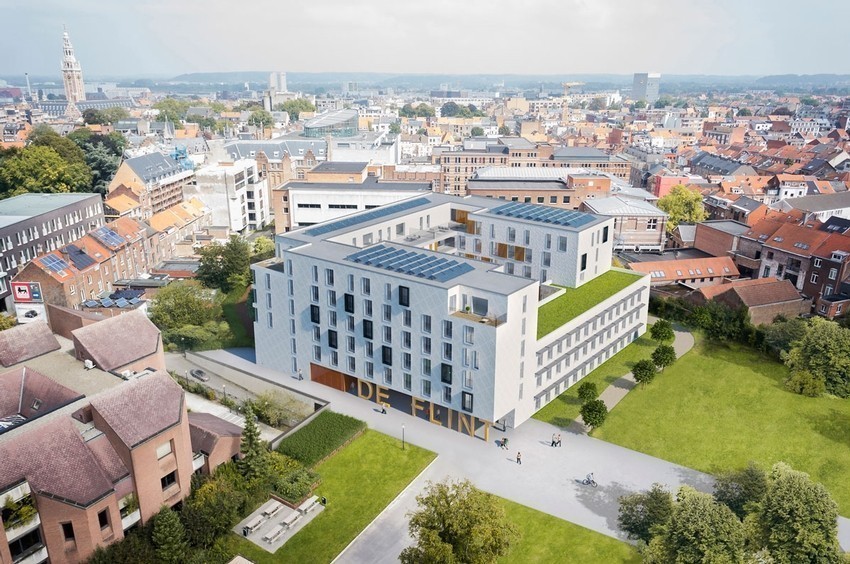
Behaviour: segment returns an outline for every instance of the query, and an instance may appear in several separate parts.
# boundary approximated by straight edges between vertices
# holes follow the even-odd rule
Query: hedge
[[[365,429],[366,425],[363,421],[344,415],[326,410],[316,416],[314,420],[291,435],[283,439],[277,449],[280,453],[300,461],[307,467],[312,467],[327,457]]]

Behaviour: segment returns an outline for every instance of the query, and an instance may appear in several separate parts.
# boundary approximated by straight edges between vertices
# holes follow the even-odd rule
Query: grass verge
[[[246,325],[247,321],[248,304],[247,299],[250,294],[249,288],[243,287],[236,288],[226,295],[222,303],[222,312],[233,336],[232,341],[229,346],[234,347],[254,347],[254,340],[251,332]]]
[[[788,392],[783,384],[788,375],[787,367],[750,349],[736,345],[717,345],[698,337],[695,347],[657,377],[651,385],[628,394],[609,415],[604,425],[592,433],[595,437],[712,474],[744,467],[750,459],[767,467],[780,460],[810,474],[813,479],[824,484],[838,503],[841,515],[850,515],[850,421],[850,401],[830,397],[810,398]]]
[[[401,441],[368,429],[363,434],[333,456],[314,468],[322,476],[322,482],[315,495],[327,497],[328,504],[325,510],[274,554],[270,554],[242,537],[232,534],[228,538],[231,551],[259,564],[285,562],[323,563],[332,561],[434,458],[434,453],[408,444],[405,450],[401,450]]]

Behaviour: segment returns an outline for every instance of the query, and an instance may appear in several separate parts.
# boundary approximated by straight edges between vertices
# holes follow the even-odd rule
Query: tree
[[[837,538],[837,505],[823,485],[812,481],[807,474],[794,470],[785,463],[777,463],[772,467],[764,496],[757,510],[753,513],[755,543],[767,549],[776,562],[784,563],[809,562],[843,562]]]
[[[442,117],[452,117],[457,116],[460,111],[460,106],[454,102],[447,102],[440,107],[440,113]]]
[[[512,134],[512,132],[508,126],[507,125],[503,125],[499,127],[498,131],[499,135],[504,136],[508,136]]]
[[[194,546],[205,548],[212,546],[218,537],[225,535],[239,521],[240,515],[239,510],[243,502],[244,494],[237,490],[229,481],[212,479],[193,491],[191,496],[186,502],[180,516],[185,528],[189,542]]]
[[[632,368],[632,373],[636,382],[644,386],[652,381],[657,374],[657,368],[654,362],[648,359],[644,359],[635,363],[635,364]]]
[[[160,330],[165,331],[191,325],[200,326],[220,318],[222,313],[220,304],[214,300],[209,292],[203,291],[195,281],[175,281],[158,291],[149,308],[149,315],[152,321]]]
[[[184,527],[176,513],[166,506],[161,509],[154,517],[154,524],[151,539],[155,549],[157,557],[161,562],[177,564],[183,562],[187,556],[188,548],[185,538],[186,534]]]
[[[784,353],[786,354],[791,348],[792,344],[799,340],[807,333],[809,326],[805,319],[797,318],[793,318],[789,320],[776,320],[771,324],[763,327],[764,339],[765,346],[776,354],[780,356]]]
[[[17,321],[15,317],[8,315],[0,314],[0,332],[11,328],[17,325]]]
[[[824,394],[826,390],[825,382],[822,376],[814,374],[806,370],[794,370],[786,381],[785,386],[789,391],[809,397],[818,397]]]
[[[476,137],[483,136],[484,132],[483,128],[479,127],[480,126],[471,127],[470,134],[472,137]]]
[[[779,115],[792,116],[793,114],[789,108],[784,106],[783,106],[776,109],[771,112],[774,115]]]
[[[674,101],[670,98],[665,96],[666,97],[659,98],[654,104],[655,109],[661,109],[672,105]]]
[[[735,471],[723,473],[717,477],[714,488],[714,498],[719,502],[728,506],[739,519],[743,519],[751,508],[762,500],[767,488],[767,473],[751,461],[746,468]]]
[[[106,123],[112,124],[121,120],[131,117],[127,109],[122,107],[110,107],[100,111]]]
[[[662,370],[676,361],[676,355],[674,347],[670,345],[660,344],[656,348],[651,355],[652,362]]]
[[[659,319],[650,327],[650,334],[652,339],[661,342],[674,340],[674,332],[671,323],[664,319]]]
[[[603,97],[595,97],[591,102],[588,109],[592,111],[599,111],[603,110],[607,107],[606,103],[606,99]]]
[[[87,192],[91,184],[91,171],[84,163],[68,164],[53,148],[44,146],[29,146],[4,159],[0,168],[0,197],[7,197],[30,192],[54,193]]]
[[[416,540],[416,544],[403,550],[399,560],[404,564],[416,564],[427,562],[489,564],[506,555],[511,547],[519,538],[518,530],[507,518],[504,508],[494,496],[477,489],[467,480],[457,482],[447,481],[435,483],[429,482],[424,493],[417,497],[418,510],[410,514],[409,533]]]
[[[275,109],[279,111],[286,111],[288,114],[291,122],[295,122],[299,120],[299,114],[302,112],[316,112],[316,107],[308,99],[302,98],[297,98],[282,103],[275,106]]]
[[[850,397],[850,329],[846,329],[834,322],[819,318],[814,318],[809,321],[809,328],[806,334],[793,344],[785,359],[786,365],[793,371],[807,371],[824,379],[826,391],[843,398]]]
[[[92,180],[91,187],[93,192],[97,192],[102,194],[106,194],[109,184],[120,166],[121,158],[113,153],[102,143],[98,143],[94,146],[89,146],[86,152],[86,163],[90,168],[92,175]]]
[[[590,401],[585,402],[580,409],[580,414],[585,424],[594,429],[600,426],[606,419],[608,412],[607,407],[603,401],[599,399],[595,399]]]
[[[819,103],[815,98],[811,97],[804,97],[800,99],[800,103],[807,106],[816,107],[820,104]]]
[[[790,158],[786,158],[783,162],[784,165],[787,166],[791,166],[795,163],[794,159]]]
[[[661,484],[655,483],[648,491],[624,496],[619,498],[620,506],[618,512],[618,522],[622,530],[626,532],[630,539],[641,540],[648,543],[655,532],[669,522],[673,509],[673,496]]]
[[[261,438],[252,407],[247,405],[244,412],[245,426],[242,434],[241,449],[243,457],[238,463],[239,470],[248,483],[262,481],[268,477],[269,461],[269,452],[265,443]]]
[[[596,399],[599,395],[596,383],[589,381],[584,381],[579,386],[577,394],[579,398],[584,403]]]
[[[720,302],[711,300],[700,306],[695,307],[690,317],[690,322],[705,331],[707,338],[718,341],[736,341],[743,337],[748,324],[748,314],[746,308],[742,307],[733,309]]]
[[[209,288],[218,288],[227,293],[236,288],[248,286],[250,271],[251,245],[245,238],[233,234],[225,246],[215,242],[200,250],[200,265],[196,273],[196,279]]]
[[[752,111],[747,108],[742,108],[738,111],[737,116],[742,117],[749,116],[753,116]]]
[[[400,134],[401,132],[401,128],[399,123],[395,122],[391,124],[390,123],[389,132],[389,133],[394,134]]]
[[[273,125],[274,119],[269,112],[261,108],[257,108],[252,111],[248,120],[248,123],[255,126],[264,128]]]
[[[652,539],[646,552],[644,562],[655,564],[668,563],[741,562],[743,558],[745,537],[743,525],[729,508],[715,501],[711,495],[699,492],[687,485],[679,490],[669,522]]]
[[[182,100],[178,100],[173,98],[166,98],[157,102],[152,105],[153,109],[159,110],[159,117],[161,121],[167,120],[175,124],[175,127],[181,127],[180,122],[186,114],[190,106],[190,102]]]
[[[637,110],[640,109],[644,109],[648,106],[647,105],[646,101],[642,100],[638,100],[640,101],[635,102],[633,108]]]
[[[690,190],[682,185],[677,185],[672,188],[670,193],[658,200],[657,206],[668,214],[667,224],[667,231],[673,231],[679,223],[699,223],[706,219],[706,213],[703,204],[702,196],[699,192]]]
[[[84,151],[73,141],[59,135],[53,129],[46,125],[39,125],[34,128],[27,137],[31,146],[36,146],[49,147],[56,151],[69,165],[78,164],[84,165],[86,161]]]
[[[252,261],[265,260],[274,256],[275,248],[274,241],[268,237],[260,236],[254,240]]]
[[[103,115],[101,111],[94,108],[89,108],[82,112],[82,117],[85,124],[97,125],[107,123],[105,116]]]
[[[434,108],[423,102],[418,105],[415,110],[415,117],[419,117],[426,118],[434,117],[436,113]]]

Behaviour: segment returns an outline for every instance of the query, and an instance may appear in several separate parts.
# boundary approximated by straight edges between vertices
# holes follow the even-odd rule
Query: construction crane
[[[585,85],[585,82],[564,82],[562,84],[564,96],[569,96],[571,88]]]

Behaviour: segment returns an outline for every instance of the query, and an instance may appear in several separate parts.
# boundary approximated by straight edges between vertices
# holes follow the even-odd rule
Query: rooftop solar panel
[[[497,215],[569,227],[580,227],[589,223],[593,222],[596,218],[592,215],[580,212],[516,202],[514,202],[491,209],[490,213]]]
[[[379,207],[367,212],[357,214],[343,219],[322,224],[316,227],[308,228],[305,233],[310,236],[319,236],[348,227],[371,221],[420,206],[429,203],[428,198],[417,198],[405,201],[391,205]]]
[[[93,237],[94,236],[103,243],[110,247],[119,247],[126,243],[126,240],[121,236],[111,229],[107,227],[100,227],[92,232]]]
[[[101,301],[101,305],[104,307],[110,307],[114,304],[113,300],[112,300],[108,298],[103,298]]]
[[[346,257],[350,261],[368,265],[425,279],[445,282],[475,269],[472,265],[430,254],[381,245],[377,245],[366,249],[361,250]]]
[[[68,254],[69,259],[78,270],[82,270],[91,265],[96,263],[96,261],[77,246],[73,245],[67,245],[64,249]]]
[[[55,272],[61,273],[70,266],[63,260],[53,255],[47,255],[40,258],[40,262],[47,268]]]

